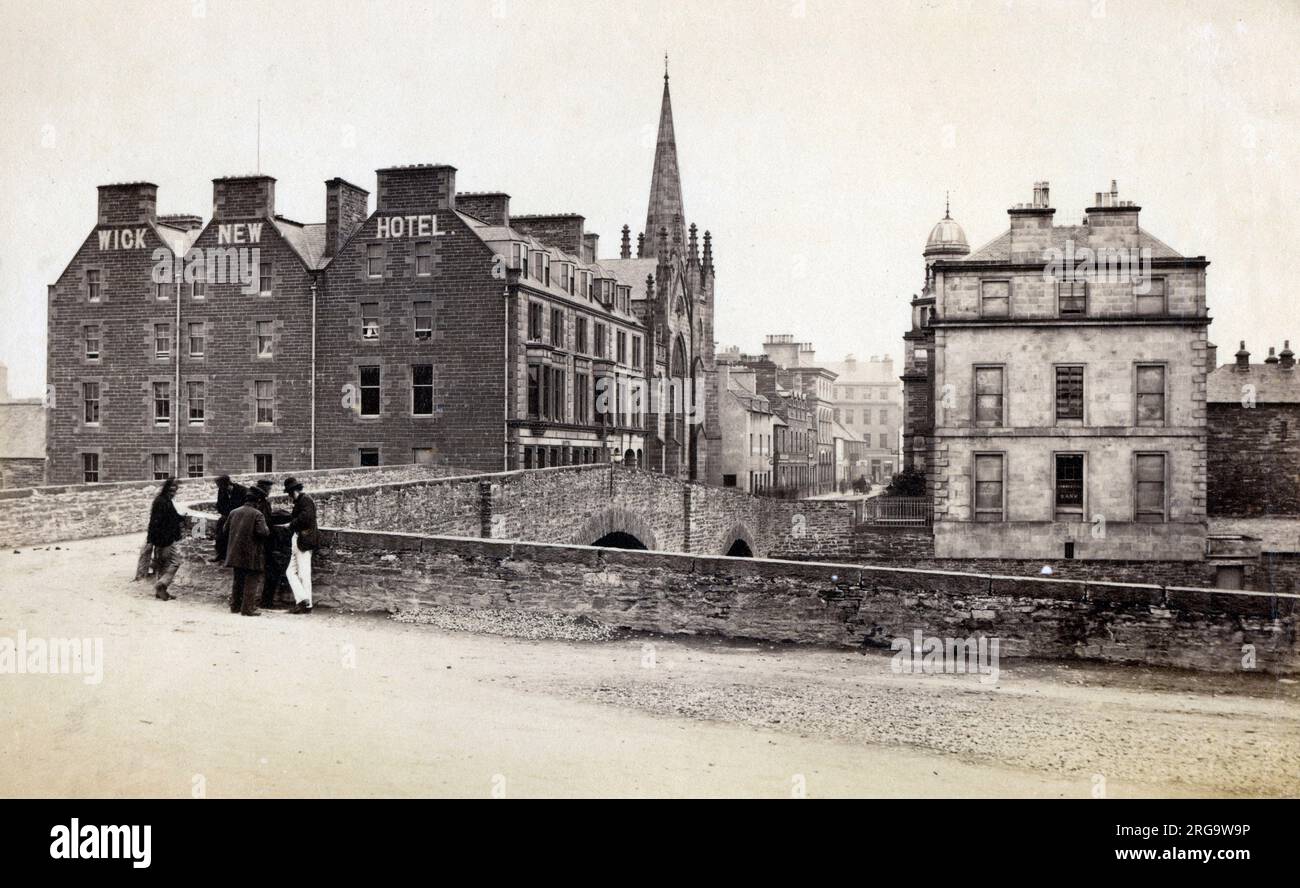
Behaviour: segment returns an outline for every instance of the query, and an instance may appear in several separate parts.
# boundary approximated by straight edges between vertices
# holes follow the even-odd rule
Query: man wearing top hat
[[[292,502],[292,511],[286,520],[291,534],[290,560],[285,574],[295,599],[294,614],[310,614],[312,607],[312,552],[319,544],[315,503],[311,497],[303,492],[303,485],[292,476],[284,479],[284,490]],[[285,520],[277,516],[277,523]]]

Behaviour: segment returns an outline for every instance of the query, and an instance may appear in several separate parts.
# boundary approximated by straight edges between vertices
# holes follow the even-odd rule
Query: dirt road
[[[1152,670],[1004,663],[996,686],[969,676],[894,675],[888,656],[702,640],[631,638],[602,642],[533,641],[400,624],[377,617],[322,613],[240,618],[210,598],[185,597],[182,571],[178,601],[160,603],[144,585],[130,582],[138,538],[117,537],[0,553],[0,638],[103,638],[103,681],[90,685],[77,675],[0,674],[0,794],[54,796],[594,796],[937,796],[1300,795],[1300,685],[1260,675],[1210,678]]]

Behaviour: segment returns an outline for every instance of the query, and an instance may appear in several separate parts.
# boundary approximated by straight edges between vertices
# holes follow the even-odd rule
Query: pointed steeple
[[[684,249],[686,237],[684,208],[676,148],[667,69],[667,56],[665,56],[664,86],[645,231],[649,234],[667,228],[669,248]],[[646,257],[657,257],[659,237],[648,236],[646,240]]]

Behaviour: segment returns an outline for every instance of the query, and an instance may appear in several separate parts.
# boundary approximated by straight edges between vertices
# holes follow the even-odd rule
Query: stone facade
[[[1167,561],[1204,559],[1206,529],[1206,422],[1207,324],[1204,257],[1182,257],[1138,227],[1139,208],[1111,193],[1099,194],[1081,226],[1055,226],[1045,182],[1037,184],[1033,202],[1010,209],[1010,230],[978,251],[961,256],[964,237],[931,236],[925,296],[914,302],[914,327],[908,342],[909,397],[931,406],[931,422],[913,426],[908,450],[927,472],[934,509],[935,553],[941,558],[1146,560]]]
[[[325,223],[302,225],[275,212],[275,179],[263,175],[214,179],[212,222],[193,216],[158,216],[156,185],[139,183],[101,187],[97,223],[49,294],[50,480],[59,483],[102,482],[243,472],[297,472],[314,467],[425,464],[471,472],[617,461],[686,478],[697,478],[717,435],[706,424],[706,381],[713,368],[713,263],[711,237],[683,224],[670,101],[666,85],[648,219],[665,220],[664,200],[676,208],[672,226],[659,226],[643,256],[631,257],[626,232],[620,257],[601,261],[596,237],[576,214],[510,216],[507,194],[457,194],[453,166],[420,165],[379,169],[374,213],[366,190],[338,178],[325,182]],[[234,275],[223,274],[224,262],[206,262],[201,278],[159,283],[156,272],[216,251],[236,253]]]
[[[1211,516],[1257,517],[1262,516],[1293,516],[1300,520],[1300,370],[1287,340],[1279,357],[1271,352],[1266,362],[1253,364],[1243,342],[1234,362],[1212,370],[1208,385],[1208,511]]]

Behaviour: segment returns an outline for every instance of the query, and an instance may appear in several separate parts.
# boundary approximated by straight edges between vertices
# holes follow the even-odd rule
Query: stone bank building
[[[1205,257],[1184,257],[1140,227],[1138,205],[1119,199],[1117,188],[1099,194],[1078,225],[1056,225],[1047,183],[1036,183],[1031,202],[1011,207],[1007,231],[973,252],[960,226],[947,215],[936,225],[925,248],[925,286],[913,303],[912,328],[906,335],[904,460],[926,473],[933,510],[934,552],[938,558],[1200,560],[1206,549],[1206,380],[1208,371]]]
[[[48,421],[49,482],[74,483],[370,465],[421,463],[481,471],[618,461],[684,478],[703,478],[710,455],[721,452],[715,422],[693,421],[709,414],[706,391],[714,378],[713,321],[714,277],[711,236],[686,222],[666,75],[645,228],[635,239],[624,225],[616,257],[600,257],[598,239],[578,214],[512,215],[508,194],[457,192],[455,167],[431,163],[378,169],[375,195],[338,177],[324,183],[325,222],[304,224],[277,212],[274,178],[263,174],[213,179],[213,218],[157,214],[157,185],[143,182],[100,186],[96,223],[49,292]]]

